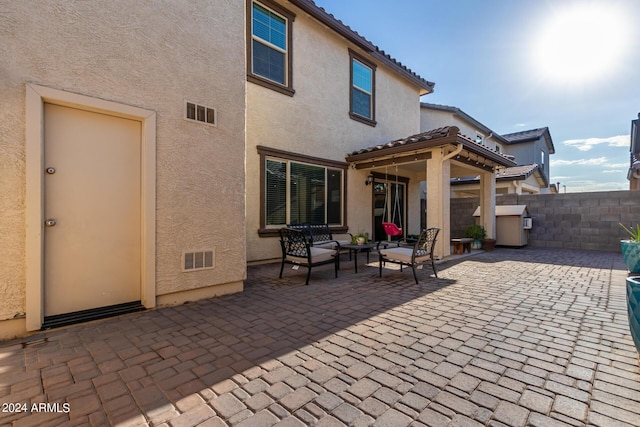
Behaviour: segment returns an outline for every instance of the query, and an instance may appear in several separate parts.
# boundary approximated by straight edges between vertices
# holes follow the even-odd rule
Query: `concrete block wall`
[[[551,247],[573,249],[598,250],[620,252],[619,241],[627,236],[619,224],[632,225],[640,224],[640,192],[627,190],[623,191],[580,193],[531,195],[498,195],[496,201],[497,205],[525,204],[532,218],[533,227],[529,235],[529,245],[535,247]],[[451,199],[451,217],[452,237],[463,236],[465,228],[474,222],[473,213],[479,203],[479,198]]]

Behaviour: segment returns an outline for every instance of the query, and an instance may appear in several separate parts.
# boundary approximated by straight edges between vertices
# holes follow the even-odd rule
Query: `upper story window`
[[[292,71],[291,26],[295,15],[278,5],[268,0],[261,0],[261,2],[249,1],[248,8],[251,12],[248,16],[248,35],[251,41],[247,45],[248,52],[247,65],[247,80],[253,82],[288,95],[293,96],[291,69]]]
[[[375,117],[375,74],[376,66],[352,51],[350,51],[350,118],[357,120],[372,126],[376,126]]]
[[[484,135],[478,132],[476,132],[475,142],[482,145],[484,141]]]

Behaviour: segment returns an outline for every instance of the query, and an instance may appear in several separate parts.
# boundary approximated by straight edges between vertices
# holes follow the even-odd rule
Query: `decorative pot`
[[[626,278],[626,284],[627,305],[630,330],[634,343],[638,352],[640,353],[640,277],[635,276]]]
[[[482,241],[479,239],[474,239],[472,243],[471,244],[471,248],[474,249],[481,249],[482,245]]]
[[[486,251],[492,251],[495,249],[496,239],[483,239],[482,242],[482,249]]]
[[[633,241],[627,240],[622,240],[620,241],[622,253],[624,261],[628,269],[632,273],[636,273],[640,274],[640,242]]]
[[[357,240],[357,244],[360,245],[364,245],[365,243],[365,238],[363,237],[358,237]]]

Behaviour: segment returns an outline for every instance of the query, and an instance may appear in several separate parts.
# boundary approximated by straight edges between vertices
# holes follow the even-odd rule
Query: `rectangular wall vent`
[[[194,121],[213,126],[217,126],[217,113],[215,108],[200,105],[186,100],[185,117],[187,120]]]
[[[183,253],[183,271],[194,271],[214,268],[214,250],[204,250],[202,251],[187,252]]]

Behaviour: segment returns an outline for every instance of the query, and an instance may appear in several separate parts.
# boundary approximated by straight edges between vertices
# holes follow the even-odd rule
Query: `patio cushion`
[[[315,247],[310,247],[311,257],[311,262],[313,264],[330,260],[336,255],[336,251],[332,249],[327,249]],[[296,263],[306,264],[308,261],[306,257],[299,257],[287,255],[286,259],[289,261],[298,262]]]
[[[387,259],[399,261],[404,263],[411,264],[412,260],[413,248],[405,247],[401,247],[397,248],[393,248],[380,250],[380,253],[386,257]],[[416,256],[415,261],[420,262],[425,261],[430,259],[430,255],[425,255],[423,256]]]
[[[313,247],[323,248],[326,249],[328,248],[333,249],[337,248],[338,244],[341,246],[352,243],[350,239],[346,240],[335,240],[320,242],[315,242],[313,243]]]

